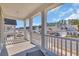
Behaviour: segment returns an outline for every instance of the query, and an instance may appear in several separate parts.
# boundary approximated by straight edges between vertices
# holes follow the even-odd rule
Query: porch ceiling
[[[48,5],[50,4],[48,3],[49,4],[43,3],[2,3],[4,4],[0,4],[0,5],[2,8],[3,17],[7,18],[18,19],[23,19],[27,17],[33,13],[37,11],[34,10],[37,10],[43,8]],[[40,7],[41,7],[42,8],[40,8]]]

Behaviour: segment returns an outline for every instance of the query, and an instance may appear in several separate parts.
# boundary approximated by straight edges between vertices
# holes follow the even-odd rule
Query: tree
[[[66,25],[66,20],[59,20],[57,23],[57,25]]]
[[[78,29],[79,32],[79,19],[72,19],[71,21],[70,19],[70,24],[73,25],[77,25]]]

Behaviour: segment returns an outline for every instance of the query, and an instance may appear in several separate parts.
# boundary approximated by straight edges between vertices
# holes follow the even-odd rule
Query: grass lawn
[[[79,36],[66,36],[66,38],[79,38]]]

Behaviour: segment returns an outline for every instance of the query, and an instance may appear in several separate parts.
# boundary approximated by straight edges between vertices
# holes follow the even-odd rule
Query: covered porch
[[[3,3],[5,4],[0,4],[0,55],[3,56],[1,55],[6,56],[4,55],[8,56],[6,55],[17,56],[27,56],[32,55],[30,56],[34,55],[35,52],[35,56],[37,54],[39,56],[44,56],[46,55],[51,56],[55,56],[60,55],[58,56],[62,55],[60,56],[64,55],[62,56],[66,55],[64,56],[71,55],[69,56],[76,55],[78,56],[79,54],[79,40],[77,39],[69,39],[60,37],[50,36],[52,35],[47,35],[47,22],[46,24],[47,18],[47,11],[51,9],[54,9],[59,6],[63,4],[59,3],[39,3],[33,4],[31,3],[21,4],[22,3],[16,4],[17,3],[13,4],[9,4]],[[6,18],[10,20],[15,20],[13,21],[19,20],[23,22],[23,27],[18,28],[18,26],[16,29],[16,24],[8,23],[6,24],[10,25],[12,25],[10,26],[14,28],[9,30],[9,32],[12,34],[8,35],[9,34],[7,30],[6,32],[6,26],[5,19],[6,21],[5,17]],[[40,25],[41,27],[40,32],[34,31],[33,28],[33,20],[35,16],[36,16],[39,15],[41,20],[41,25]],[[27,25],[27,21],[29,21],[29,25]],[[42,51],[43,54],[40,53],[39,50]],[[73,49],[74,46],[73,43],[75,44],[75,48]],[[10,32],[11,30],[12,32],[12,33]]]

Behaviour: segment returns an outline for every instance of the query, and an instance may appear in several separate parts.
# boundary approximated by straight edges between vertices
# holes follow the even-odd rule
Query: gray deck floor
[[[25,42],[24,42],[16,44],[8,45],[5,47],[3,49],[1,53],[1,57],[2,55],[5,56],[9,55],[10,56],[20,52],[26,50],[30,49],[36,46],[32,44],[31,45],[29,41]]]

